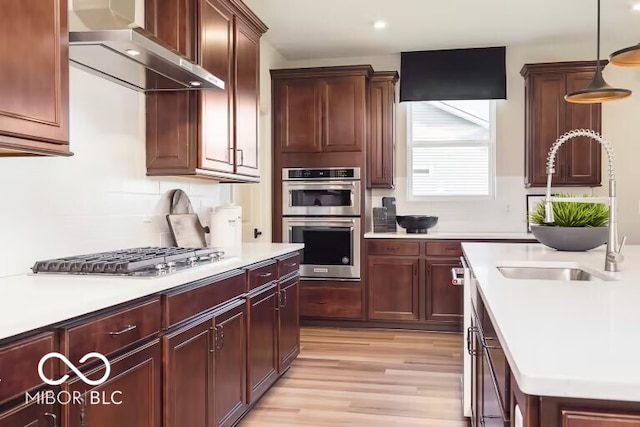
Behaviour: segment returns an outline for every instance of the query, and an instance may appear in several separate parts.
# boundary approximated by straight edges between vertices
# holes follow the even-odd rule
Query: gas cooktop
[[[81,275],[111,275],[149,277],[159,276],[219,261],[224,258],[224,252],[217,248],[205,248],[199,249],[175,247],[143,247],[116,251],[90,254],[41,261],[37,261],[31,269],[35,274],[46,273]]]

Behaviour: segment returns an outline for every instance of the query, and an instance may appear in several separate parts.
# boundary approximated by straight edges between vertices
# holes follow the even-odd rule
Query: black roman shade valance
[[[400,101],[476,100],[481,99],[506,99],[506,47],[492,47],[485,48],[402,52],[401,60]]]

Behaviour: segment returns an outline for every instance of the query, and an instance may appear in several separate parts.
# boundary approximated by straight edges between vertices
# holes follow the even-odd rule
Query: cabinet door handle
[[[213,333],[213,341],[212,346],[209,351],[211,352],[209,353],[215,353],[215,351],[217,348],[217,331],[215,327],[210,327],[209,329],[210,333]]]
[[[134,330],[138,327],[135,325],[126,325],[125,328],[119,331],[113,332],[109,332],[109,335],[114,336],[118,336]]]
[[[236,151],[240,153],[240,162],[239,166],[243,166],[244,164],[244,158],[243,149],[237,149]]]
[[[216,347],[217,350],[222,350],[224,347],[224,327],[223,325],[219,325],[216,329],[217,342]],[[218,337],[218,333],[219,331],[219,335]]]
[[[472,355],[476,355],[476,351],[472,349],[472,341],[471,337],[477,330],[477,328],[471,326],[467,328],[467,334],[466,338],[467,346],[467,350],[468,354]]]
[[[51,413],[44,413],[44,416],[50,418],[52,427],[58,427],[57,417],[55,414]]]
[[[264,278],[269,277],[273,274],[270,272],[265,272],[267,273],[262,273],[258,274],[258,277]]]
[[[287,294],[286,290],[282,290],[281,292],[282,300],[280,307],[283,308],[285,308],[287,304]]]
[[[80,399],[81,403],[80,412],[80,425],[81,427],[85,427],[85,399],[81,397]]]

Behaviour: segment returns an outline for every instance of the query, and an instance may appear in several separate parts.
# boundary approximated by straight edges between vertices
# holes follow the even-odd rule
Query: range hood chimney
[[[185,57],[135,24],[135,0],[72,0],[72,10],[88,31],[70,31],[69,38],[70,45],[69,54],[71,63],[91,73],[140,92],[215,89],[224,89],[225,83],[214,75]]]

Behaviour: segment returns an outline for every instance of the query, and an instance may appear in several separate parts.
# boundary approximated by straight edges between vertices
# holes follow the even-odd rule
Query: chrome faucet
[[[606,201],[609,206],[609,212],[608,210],[609,235],[606,248],[605,271],[610,272],[619,272],[619,265],[623,260],[622,250],[626,240],[625,236],[619,244],[617,225],[616,200],[616,186],[614,166],[614,154],[612,145],[607,141],[596,131],[585,129],[576,129],[568,132],[557,139],[553,144],[547,157],[547,184],[545,200],[545,213],[544,222],[548,224],[554,224],[554,218],[552,204],[554,202],[561,202],[592,203],[599,198],[579,198],[575,197],[567,198],[551,197],[552,176],[555,171],[555,158],[560,147],[569,140],[576,137],[588,137],[600,143],[604,149],[607,155],[608,164],[609,194]]]

